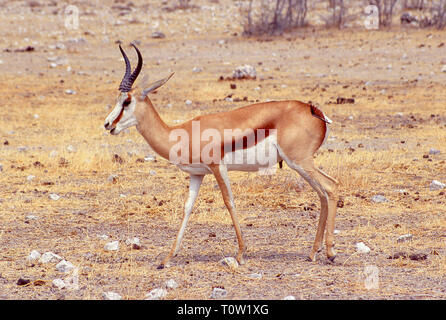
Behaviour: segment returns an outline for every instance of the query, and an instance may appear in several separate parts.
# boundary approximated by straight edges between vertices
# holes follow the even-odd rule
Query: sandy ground
[[[310,27],[277,37],[242,38],[237,9],[230,0],[218,2],[196,1],[200,9],[165,11],[154,1],[134,1],[129,13],[114,7],[125,3],[74,3],[81,11],[78,30],[71,30],[64,27],[64,3],[39,2],[39,6],[20,1],[5,2],[0,11],[0,97],[2,102],[0,128],[0,299],[101,299],[104,291],[115,291],[125,299],[143,299],[150,290],[164,286],[166,280],[175,279],[179,288],[169,290],[165,299],[209,299],[213,287],[225,287],[228,299],[280,299],[291,294],[299,299],[444,299],[446,295],[446,190],[430,191],[429,185],[433,179],[446,183],[446,84],[446,73],[440,70],[446,63],[445,32],[399,28],[373,32],[358,27],[341,31]],[[273,176],[231,172],[230,177],[244,237],[248,245],[245,265],[235,269],[219,264],[221,258],[234,255],[237,247],[234,230],[213,177],[206,176],[180,251],[169,269],[155,270],[168,251],[178,230],[189,177],[160,157],[154,163],[143,158],[154,153],[134,128],[114,137],[103,131],[103,122],[115,102],[124,67],[117,45],[120,39],[133,62],[136,56],[127,43],[137,39],[146,63],[137,83],[139,88],[174,71],[176,75],[151,98],[165,122],[172,125],[201,114],[233,109],[257,101],[294,99],[316,103],[333,121],[329,139],[316,155],[316,164],[340,181],[342,208],[338,208],[336,244],[338,258],[330,264],[321,253],[317,262],[305,261],[315,236],[320,206],[316,193],[286,165]],[[54,264],[27,263],[26,258],[32,250],[56,253],[73,264],[78,272],[59,273]],[[258,79],[232,82],[217,80],[231,75],[234,68],[247,63],[257,68]],[[77,279],[77,287],[59,290],[51,285],[54,278]],[[427,255],[425,260],[388,259],[398,252]],[[137,251],[124,243],[130,237],[139,237],[142,247]],[[119,239],[120,246],[117,252],[104,251],[105,243]],[[367,254],[357,254],[355,244],[361,241],[372,250]],[[337,97],[354,98],[354,104],[336,104]],[[388,202],[376,203],[371,200],[374,195],[383,195]],[[399,236],[412,233],[412,241],[397,242]],[[154,30],[166,33],[164,39],[152,39]],[[16,285],[19,278],[31,280],[28,286]],[[247,98],[249,102],[225,101],[231,93],[233,100]],[[115,183],[106,179],[112,174],[117,176]],[[60,196],[59,201],[50,199],[52,193]],[[113,161],[115,153],[124,161]],[[432,147],[441,153],[428,154]]]

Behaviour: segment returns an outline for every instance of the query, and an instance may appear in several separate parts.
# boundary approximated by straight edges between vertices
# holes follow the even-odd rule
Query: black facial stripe
[[[123,102],[123,106],[126,107],[131,103],[131,99],[127,99]]]

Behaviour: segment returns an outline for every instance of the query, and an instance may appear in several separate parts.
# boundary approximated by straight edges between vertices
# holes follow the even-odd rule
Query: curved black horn
[[[142,56],[138,48],[132,43],[131,45],[134,47],[137,53],[138,57],[138,62],[137,66],[131,75],[129,79],[130,79],[132,85],[137,78],[142,68],[143,60]]]
[[[131,84],[129,87],[128,82],[128,80],[131,74],[131,67],[130,62],[126,54],[122,48],[120,44],[119,47],[125,62],[126,68],[125,74],[123,78],[119,87],[119,90],[122,92],[126,92],[130,91],[131,87]]]
[[[142,68],[143,61],[142,56],[140,52],[136,46],[132,43],[131,45],[134,47],[137,53],[138,57],[138,63],[133,73],[131,73],[131,67],[130,62],[127,56],[119,44],[119,46],[120,50],[123,56],[126,66],[126,71],[124,77],[121,82],[119,89],[121,92],[129,92],[131,89],[134,82],[138,76]]]

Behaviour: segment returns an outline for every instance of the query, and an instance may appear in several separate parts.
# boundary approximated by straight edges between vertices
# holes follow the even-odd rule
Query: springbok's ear
[[[175,73],[171,73],[169,76],[163,79],[157,81],[150,85],[148,88],[143,90],[140,99],[143,100],[149,93],[154,91],[166,83],[174,74]]]

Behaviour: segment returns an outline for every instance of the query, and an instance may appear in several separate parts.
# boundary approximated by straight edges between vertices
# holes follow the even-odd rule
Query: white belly
[[[226,153],[221,163],[225,165],[228,171],[258,171],[270,168],[282,160],[277,150],[277,139],[276,135],[270,135],[255,146],[245,149],[241,149]],[[196,164],[178,165],[179,168],[184,171],[194,175],[201,175],[210,174],[211,172],[206,164],[198,163]]]

